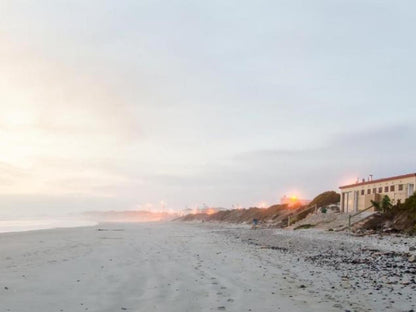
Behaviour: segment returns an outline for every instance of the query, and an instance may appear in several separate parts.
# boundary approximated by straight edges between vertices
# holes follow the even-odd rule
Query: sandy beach
[[[0,234],[0,311],[227,311],[409,311],[414,308],[413,299],[408,299],[416,293],[413,283],[415,271],[411,271],[405,276],[407,283],[388,284],[388,281],[379,281],[380,284],[398,286],[391,291],[386,287],[378,291],[372,291],[364,281],[360,289],[355,282],[367,279],[353,275],[345,276],[345,271],[352,271],[346,266],[344,271],[337,270],[334,264],[324,264],[309,257],[334,250],[344,241],[344,251],[349,254],[355,249],[376,243],[369,240],[348,241],[336,235],[329,239],[318,233],[314,234],[318,239],[310,245],[310,234],[290,231],[253,231],[246,228],[224,226],[171,223],[148,223],[144,224],[108,224],[91,227]],[[396,246],[397,252],[405,252],[406,245],[414,241],[400,242],[399,238],[395,245],[385,244],[372,249],[388,250],[388,246]],[[296,246],[292,251],[288,251],[289,244]]]

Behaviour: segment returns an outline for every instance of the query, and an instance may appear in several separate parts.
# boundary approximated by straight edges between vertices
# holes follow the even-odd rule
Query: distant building
[[[341,212],[356,212],[372,206],[371,201],[380,201],[384,195],[388,195],[394,205],[399,201],[403,202],[415,192],[416,177],[416,173],[409,174],[373,180],[371,174],[367,181],[364,179],[353,184],[342,186],[339,187],[341,192]]]
[[[193,209],[186,207],[188,208],[183,209],[181,213],[182,215],[193,214],[198,214],[202,213],[209,214],[213,214],[226,209],[221,207],[209,207],[205,205],[202,206],[204,207],[197,207]]]

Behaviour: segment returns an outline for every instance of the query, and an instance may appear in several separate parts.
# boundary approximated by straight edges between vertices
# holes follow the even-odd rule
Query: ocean
[[[28,219],[5,219],[1,218],[0,221],[0,233],[39,230],[58,228],[78,227],[85,226],[93,226],[97,224],[96,222],[86,220],[62,218],[50,218]]]

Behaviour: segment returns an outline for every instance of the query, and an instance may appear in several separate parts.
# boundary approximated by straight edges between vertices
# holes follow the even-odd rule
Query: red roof
[[[412,174],[408,174],[391,177],[368,181],[357,183],[347,185],[338,187],[341,189],[345,188],[358,186],[363,185],[376,183],[393,180],[401,179],[411,177],[416,177],[416,173],[410,173]]]

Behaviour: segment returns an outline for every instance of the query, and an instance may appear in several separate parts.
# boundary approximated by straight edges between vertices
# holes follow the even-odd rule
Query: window
[[[390,186],[390,191],[393,192],[395,191],[395,186],[393,185]]]
[[[398,186],[398,190],[401,191],[403,191],[403,184],[399,184]]]
[[[371,189],[368,189],[367,192],[367,194],[371,194]]]
[[[379,187],[378,189],[378,193],[382,193],[382,187]]]
[[[376,194],[376,188],[373,188],[373,194]]]
[[[365,194],[365,190],[361,190],[361,195],[364,195]]]
[[[388,190],[388,186],[385,186],[384,188],[384,192],[388,192],[389,188]]]

